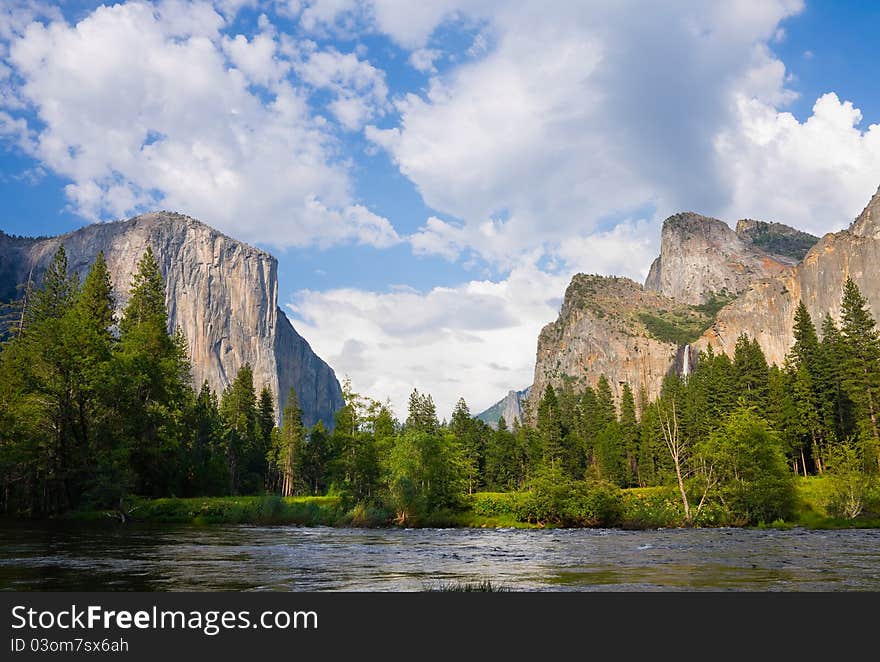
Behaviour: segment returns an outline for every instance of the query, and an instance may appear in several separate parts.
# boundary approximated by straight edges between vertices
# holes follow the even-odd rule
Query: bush
[[[496,493],[485,492],[473,494],[470,498],[471,504],[471,508],[475,515],[486,517],[513,516],[515,517],[522,511],[524,494],[518,493]]]
[[[623,522],[624,526],[635,528],[658,528],[674,526],[682,526],[684,522],[684,512],[681,498],[677,488],[667,487],[652,487],[630,490],[625,493]]]
[[[843,442],[830,450],[829,465],[829,476],[831,483],[831,495],[827,504],[827,510],[831,516],[847,519],[854,519],[860,516],[865,509],[871,496],[875,481],[873,475],[865,471],[863,459],[855,446]]]
[[[719,481],[718,494],[727,511],[729,523],[737,525],[757,524],[792,519],[796,503],[794,482],[786,461],[780,436],[770,429],[768,424],[750,408],[741,406],[726,418],[722,427],[713,433],[701,450],[704,457],[715,468]]]
[[[528,491],[522,495],[517,519],[524,522],[573,527],[613,526],[621,522],[623,511],[623,499],[621,490],[613,484],[602,482],[573,481],[565,477],[562,471],[554,468],[544,471],[530,483]]]

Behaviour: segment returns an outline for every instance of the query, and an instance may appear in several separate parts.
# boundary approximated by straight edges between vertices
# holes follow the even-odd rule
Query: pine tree
[[[795,313],[793,330],[794,342],[789,354],[789,362],[795,370],[801,365],[805,365],[809,371],[813,372],[818,359],[819,347],[819,340],[811,317],[803,301],[799,301]]]
[[[420,394],[417,389],[414,389],[409,400],[408,417],[406,423],[407,427],[414,430],[431,434],[435,434],[438,430],[440,426],[436,413],[436,408],[430,394]]]
[[[167,312],[165,306],[165,285],[160,266],[157,261],[151,247],[148,247],[138,264],[137,270],[133,276],[130,289],[130,296],[122,319],[120,323],[120,334],[124,335],[139,326],[148,324],[163,329],[167,329]]]
[[[54,256],[40,288],[33,293],[32,302],[24,314],[22,331],[4,349],[0,357],[0,404],[3,410],[0,414],[4,426],[0,433],[0,446],[6,459],[3,463],[6,489],[14,492],[4,500],[15,500],[18,507],[33,514],[50,514],[65,510],[73,505],[77,497],[74,483],[77,466],[76,430],[77,348],[71,340],[73,303],[78,293],[78,279],[69,273],[65,251],[61,246]]]
[[[559,415],[558,403],[555,390],[552,385],[548,384],[540,401],[537,410],[537,419],[536,424],[537,434],[542,450],[543,463],[550,466],[557,465],[562,462],[563,456],[562,424]]]
[[[451,417],[449,428],[461,448],[463,455],[465,474],[468,486],[468,494],[473,493],[482,483],[481,479],[485,472],[485,457],[486,453],[484,435],[480,434],[479,426],[482,422],[472,418],[469,408],[464,398],[459,398]]]
[[[217,496],[226,494],[229,489],[230,480],[227,463],[223,453],[223,429],[217,396],[210,388],[206,379],[193,403],[188,419],[191,433],[189,453],[190,461],[190,469],[188,477],[187,493],[191,496]]]
[[[281,488],[281,495],[286,496],[303,493],[308,489],[308,485],[305,474],[305,430],[302,420],[302,414],[295,389],[291,387],[283,413],[283,420],[280,437],[280,450],[278,454],[280,462],[282,479]]]
[[[841,333],[830,314],[826,314],[822,326],[822,334],[816,380],[819,389],[826,438],[838,442],[846,440],[855,433],[854,405],[844,386],[844,377],[846,370],[846,351]]]
[[[138,269],[133,276],[129,299],[119,323],[120,335],[116,350],[112,381],[118,408],[125,413],[121,440],[130,445],[136,493],[160,497],[180,490],[186,477],[176,470],[185,466],[181,456],[185,448],[186,432],[182,425],[188,398],[192,397],[190,368],[187,356],[187,343],[180,329],[169,335],[164,280],[152,250],[148,248],[138,265]]]
[[[62,318],[68,311],[78,290],[78,280],[76,276],[68,273],[68,261],[63,245],[58,248],[43,278],[42,286],[34,293],[33,302],[24,315],[26,324],[43,320],[57,320]]]
[[[251,464],[256,454],[255,449],[259,447],[260,432],[257,416],[257,398],[254,387],[252,367],[247,362],[239,370],[234,380],[223,392],[220,404],[220,410],[225,430],[225,446],[231,483],[230,490],[232,495],[255,493],[263,483],[263,475],[258,472],[255,476]]]
[[[863,442],[872,444],[879,466],[880,464],[880,375],[880,341],[875,322],[868,308],[868,303],[853,280],[849,277],[845,283],[841,311],[842,320],[841,333],[843,341],[845,367],[843,385],[856,407],[857,419]]]
[[[628,384],[624,384],[621,397],[620,429],[621,443],[625,453],[627,474],[625,482],[629,486],[638,485],[639,428],[636,416],[635,400],[632,390]]]
[[[275,418],[274,399],[271,389],[265,385],[260,392],[257,408],[257,420],[259,433],[258,437],[259,451],[267,459],[266,468],[266,490],[272,490],[277,483],[278,476],[273,473],[276,468],[272,461],[273,449],[273,432],[275,428]]]
[[[65,341],[72,359],[71,367],[75,420],[73,428],[76,445],[74,450],[75,478],[79,489],[90,492],[90,498],[99,505],[107,504],[107,498],[121,497],[127,471],[119,464],[125,461],[126,454],[116,437],[120,412],[113,407],[113,395],[108,391],[113,354],[116,342],[112,332],[114,321],[114,306],[112,284],[103,253],[99,253],[74,301],[65,330]]]
[[[735,345],[733,367],[737,392],[743,397],[750,406],[754,406],[760,411],[766,407],[768,388],[768,380],[769,368],[764,354],[756,340],[750,340],[746,334],[741,334]]]

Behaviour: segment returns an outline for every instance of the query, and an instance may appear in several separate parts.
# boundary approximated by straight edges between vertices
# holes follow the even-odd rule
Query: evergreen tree
[[[736,389],[740,396],[745,398],[748,404],[762,410],[766,407],[768,390],[769,368],[764,354],[756,340],[750,340],[746,334],[742,334],[737,340],[734,352],[733,368],[735,377]]]
[[[822,326],[822,334],[816,379],[820,392],[825,433],[825,437],[839,442],[849,438],[855,433],[855,420],[853,412],[854,406],[849,394],[844,386],[844,379],[847,368],[847,352],[842,335],[830,314],[826,314]]]
[[[428,394],[421,394],[415,388],[409,398],[408,417],[406,423],[407,427],[416,431],[432,434],[436,433],[440,426],[436,413],[436,409],[432,397]]]
[[[258,452],[260,436],[257,407],[257,398],[254,387],[252,367],[247,362],[239,370],[234,380],[223,392],[220,404],[220,410],[224,425],[225,446],[230,480],[230,491],[232,495],[256,493],[263,484],[263,473],[254,473],[252,464]]]
[[[223,453],[223,428],[218,399],[205,380],[194,401],[188,418],[190,431],[189,457],[190,467],[186,489],[186,493],[191,496],[218,496],[226,494],[229,490],[230,480],[227,463]]]
[[[260,392],[257,408],[257,421],[259,433],[258,438],[259,448],[256,452],[261,453],[266,459],[266,488],[270,491],[276,491],[280,476],[277,472],[277,465],[273,462],[274,456],[273,434],[275,430],[275,418],[274,399],[271,390],[268,386],[264,386]]]
[[[303,425],[302,414],[295,389],[291,387],[283,413],[283,420],[280,437],[280,448],[277,455],[281,471],[281,496],[289,496],[308,492],[308,479],[306,473],[306,431]]]
[[[797,371],[803,365],[811,375],[815,375],[819,358],[819,340],[811,317],[803,301],[800,300],[795,312],[793,332],[794,342],[788,356],[788,362],[793,371]]]
[[[186,343],[181,332],[168,333],[164,280],[151,249],[147,249],[133,277],[129,300],[119,324],[120,335],[113,372],[113,386],[119,410],[125,412],[121,441],[131,447],[131,465],[135,478],[135,491],[140,494],[154,496],[166,495],[180,489],[184,478],[176,469],[185,465],[181,460],[184,432],[182,424],[187,399],[190,395],[190,369],[186,353]]]
[[[465,399],[460,397],[452,413],[449,428],[462,450],[466,480],[468,485],[468,493],[473,493],[482,483],[482,478],[485,472],[485,459],[486,451],[485,447],[486,435],[482,434],[482,422],[472,418]]]
[[[871,445],[879,466],[880,464],[880,423],[877,418],[880,414],[880,341],[875,321],[869,312],[867,300],[863,297],[854,281],[849,277],[845,284],[841,310],[842,321],[841,334],[843,342],[844,360],[843,387],[856,406],[857,423],[863,442]]]
[[[621,397],[620,429],[621,443],[626,459],[626,468],[625,485],[630,486],[638,485],[639,428],[636,413],[635,400],[632,390],[628,384],[624,384]]]
[[[536,424],[537,434],[541,448],[543,462],[547,465],[554,465],[562,462],[563,456],[562,424],[560,419],[558,403],[555,390],[552,385],[548,384],[540,401],[537,410],[537,420]]]
[[[303,463],[303,475],[311,495],[321,495],[327,489],[326,476],[330,453],[328,436],[322,421],[318,421],[310,430],[305,448]]]
[[[503,416],[499,420],[496,429],[490,438],[487,449],[486,468],[486,483],[495,489],[502,490],[513,490],[518,487],[521,476],[522,463],[518,451],[515,434],[510,431]]]

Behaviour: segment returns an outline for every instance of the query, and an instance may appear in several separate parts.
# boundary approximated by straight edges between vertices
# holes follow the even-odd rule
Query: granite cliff
[[[343,405],[342,391],[332,369],[312,351],[278,307],[277,259],[267,253],[230,238],[196,220],[179,214],[163,212],[142,215],[126,221],[90,225],[65,235],[48,238],[11,237],[0,232],[0,301],[8,301],[20,296],[21,287],[31,276],[37,284],[59,246],[64,245],[70,267],[83,276],[99,252],[103,250],[112,278],[118,311],[126,304],[131,276],[148,245],[153,249],[166,281],[166,298],[170,329],[181,327],[188,341],[195,386],[205,381],[220,394],[246,362],[253,367],[256,388],[268,385],[276,398],[279,412],[284,406],[290,387],[295,386],[307,426],[321,420],[331,427],[334,412]]]
[[[819,239],[785,225],[747,219],[738,221],[736,231],[720,220],[688,212],[672,216],[663,223],[660,255],[653,263],[644,287],[628,279],[577,274],[569,285],[557,320],[544,327],[538,339],[533,392],[538,398],[547,385],[571,384],[576,390],[595,385],[604,373],[618,399],[624,382],[651,400],[657,396],[664,377],[671,372],[687,374],[695,367],[699,351],[710,343],[731,353],[737,336],[743,332],[758,338],[771,361],[781,362],[791,343],[791,321],[799,297],[804,296],[818,322],[827,310],[836,313],[845,276],[850,272],[876,304],[880,304],[880,278],[869,285],[870,264],[880,264],[874,235],[880,235],[880,194],[849,231]]]
[[[742,292],[757,280],[775,275],[796,264],[819,238],[780,224],[749,220],[738,221],[736,232],[720,220],[688,212],[669,217],[663,224],[661,236],[661,254],[652,265],[645,283],[646,288],[678,301],[691,304],[705,304],[713,296],[730,298]]]
[[[664,376],[672,369],[689,370],[692,360],[691,354],[683,349],[691,339],[696,339],[711,322],[711,317],[696,307],[678,302],[646,289],[631,279],[578,274],[572,280],[567,289],[558,319],[542,328],[538,341],[534,382],[531,393],[541,397],[548,383],[556,387],[568,382],[578,391],[588,386],[595,387],[603,374],[607,377],[616,396],[620,396],[623,384],[628,383],[637,393],[644,392],[651,396],[658,393]]]
[[[772,277],[755,282],[739,297],[721,310],[712,326],[703,334],[696,346],[701,349],[710,344],[729,353],[738,336],[743,332],[757,339],[770,362],[781,364],[793,343],[792,327],[795,310],[799,301],[803,300],[817,327],[828,312],[838,321],[844,284],[848,276],[852,278],[868,301],[875,319],[880,317],[880,188],[864,209],[847,230],[825,235],[806,255],[800,263]]]

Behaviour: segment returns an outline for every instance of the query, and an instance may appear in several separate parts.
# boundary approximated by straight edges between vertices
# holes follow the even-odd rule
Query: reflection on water
[[[485,580],[516,590],[880,590],[880,530],[794,531],[724,529],[640,531],[594,530],[485,530],[459,529],[379,530],[244,526],[190,527],[22,525],[0,525],[0,590],[277,590],[416,591],[454,582]]]

